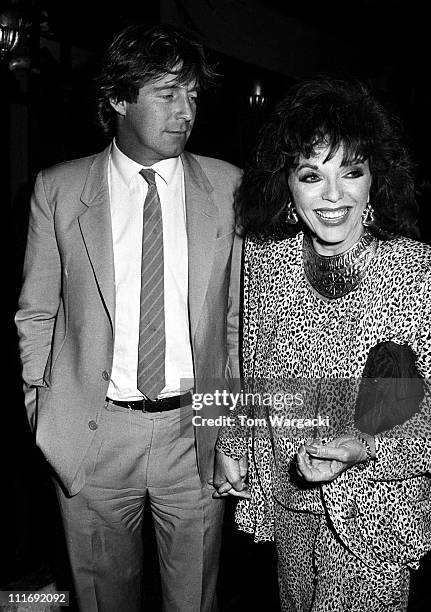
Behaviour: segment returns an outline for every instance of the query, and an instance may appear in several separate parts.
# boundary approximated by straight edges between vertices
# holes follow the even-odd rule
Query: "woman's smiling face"
[[[344,149],[340,146],[331,159],[326,160],[329,150],[327,146],[316,149],[316,155],[309,158],[300,157],[297,166],[290,171],[288,181],[292,198],[298,214],[312,234],[314,247],[321,255],[332,255],[342,253],[355,244],[363,232],[362,214],[369,199],[369,192],[372,179],[368,161],[355,161],[343,165]]]

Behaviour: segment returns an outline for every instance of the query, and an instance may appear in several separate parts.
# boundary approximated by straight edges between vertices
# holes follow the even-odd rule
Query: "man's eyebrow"
[[[173,84],[169,84],[155,85],[154,88],[157,91],[169,89],[176,89],[180,86],[179,85],[178,83],[171,83]]]
[[[159,85],[154,85],[154,89],[155,91],[168,90],[172,90],[182,88],[187,88],[187,86],[185,85],[181,85],[181,84],[177,82],[173,82],[171,83],[167,83]],[[193,87],[188,91],[198,91],[199,89],[197,85]]]

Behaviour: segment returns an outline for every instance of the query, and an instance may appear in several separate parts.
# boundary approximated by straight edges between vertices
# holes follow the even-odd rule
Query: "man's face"
[[[132,159],[146,166],[150,166],[158,161],[180,155],[183,151],[191,132],[195,120],[197,99],[197,87],[195,81],[180,85],[175,74],[169,73],[147,83],[139,89],[139,94],[136,102],[117,101],[111,100],[111,104],[119,115],[118,126],[116,140],[120,150]]]

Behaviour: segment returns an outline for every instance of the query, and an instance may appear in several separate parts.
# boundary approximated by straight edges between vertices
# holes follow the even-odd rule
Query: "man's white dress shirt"
[[[143,166],[134,161],[121,152],[114,142],[112,146],[109,167],[109,182],[115,274],[115,297],[116,301],[113,363],[108,393],[111,399],[129,401],[141,399],[142,395],[137,386],[138,343],[139,335],[143,209],[148,186],[145,180],[139,173]],[[159,397],[179,394],[193,387],[193,366],[189,327],[188,298],[188,253],[184,180],[184,173],[180,156],[159,161],[151,167],[155,172],[155,178],[161,204],[163,229],[164,259],[165,334],[166,340],[165,365],[165,386]]]

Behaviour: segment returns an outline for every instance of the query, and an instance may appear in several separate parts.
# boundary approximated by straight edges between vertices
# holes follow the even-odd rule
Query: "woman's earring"
[[[368,202],[362,214],[362,224],[366,227],[368,227],[374,224],[375,219],[374,215],[374,211],[372,205]]]
[[[291,201],[289,201],[287,205],[286,215],[285,219],[288,224],[293,224],[291,225],[298,223],[298,216],[296,212],[295,208]]]

